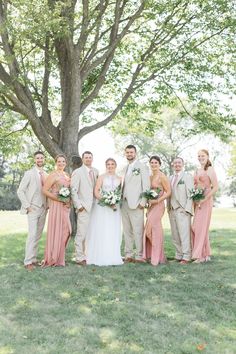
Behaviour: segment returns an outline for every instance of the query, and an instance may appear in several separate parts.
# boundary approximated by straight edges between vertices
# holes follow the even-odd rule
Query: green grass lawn
[[[125,353],[190,354],[199,353],[232,354],[236,352],[236,209],[215,209],[211,226],[211,243],[213,251],[213,259],[211,263],[182,266],[174,262],[156,267],[145,264],[128,264],[117,267],[78,267],[71,260],[73,256],[73,245],[71,241],[67,253],[67,267],[63,268],[42,269],[38,268],[32,272],[27,272],[22,264],[26,234],[26,218],[17,212],[0,212],[0,282],[1,286],[0,297],[0,354],[15,353],[19,354],[46,353],[54,354],[67,353]],[[173,257],[174,251],[171,243],[168,221],[166,215],[164,220],[165,232],[165,248],[168,257]],[[43,258],[44,237],[40,243],[40,258]]]

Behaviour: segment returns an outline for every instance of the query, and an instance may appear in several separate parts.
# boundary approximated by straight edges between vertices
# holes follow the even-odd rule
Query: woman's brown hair
[[[55,158],[55,162],[57,162],[57,160],[61,157],[65,159],[66,163],[67,163],[67,159],[65,155],[63,154],[58,154]]]
[[[209,159],[209,154],[208,150],[204,149],[199,150],[201,151],[207,155],[208,157],[208,159],[204,167],[204,171],[205,170],[209,169],[207,168],[213,165],[212,164],[210,160]]]
[[[108,158],[105,162],[106,166],[109,161],[110,161],[114,162],[117,167],[117,163],[116,160],[112,158]]]

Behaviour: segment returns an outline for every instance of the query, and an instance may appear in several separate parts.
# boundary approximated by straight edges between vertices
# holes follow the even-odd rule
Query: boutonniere
[[[178,185],[183,184],[185,184],[183,180],[181,178],[180,181],[179,180]]]
[[[140,168],[133,168],[132,170],[132,174],[136,176],[140,174]]]

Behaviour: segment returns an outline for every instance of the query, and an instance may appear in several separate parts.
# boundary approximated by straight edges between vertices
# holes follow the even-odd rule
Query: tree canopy
[[[37,138],[52,156],[62,152],[69,156],[78,152],[78,141],[88,133],[107,124],[123,109],[130,110],[136,105],[149,104],[156,110],[164,104],[168,104],[173,94],[181,101],[179,93],[183,93],[200,107],[208,108],[199,112],[198,120],[205,126],[209,115],[218,117],[225,128],[229,129],[235,121],[226,104],[224,108],[218,106],[222,95],[235,94],[235,64],[233,60],[235,44],[235,5],[233,0],[172,0],[166,1],[144,0],[95,0],[87,1],[67,0],[63,1],[55,0],[0,0],[0,109],[4,118],[8,111],[15,112],[19,121],[28,122]],[[216,119],[212,129],[220,122]]]

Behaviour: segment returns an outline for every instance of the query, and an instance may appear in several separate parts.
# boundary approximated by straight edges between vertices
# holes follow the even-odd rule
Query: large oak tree
[[[124,107],[132,109],[133,102],[141,104],[145,96],[154,101],[156,105],[166,104],[169,96],[183,92],[192,100],[215,106],[218,91],[227,94],[234,86],[232,61],[235,42],[235,8],[234,1],[212,0],[148,0],[144,1],[138,0],[63,0],[0,0],[0,111],[16,111],[20,121],[28,121],[38,139],[53,157],[62,151],[69,156],[78,152],[78,143],[81,138],[90,132],[109,123]],[[232,118],[226,115],[225,122],[227,126],[234,122]]]

